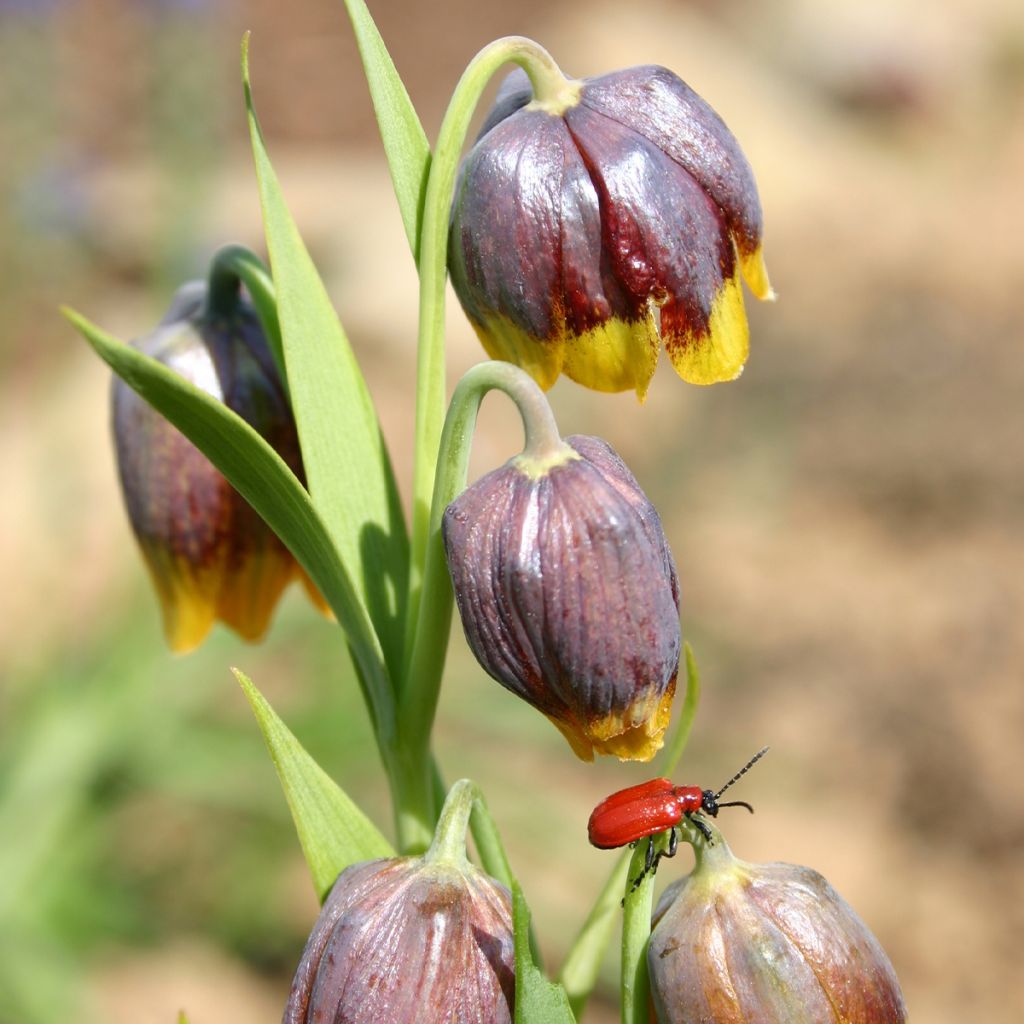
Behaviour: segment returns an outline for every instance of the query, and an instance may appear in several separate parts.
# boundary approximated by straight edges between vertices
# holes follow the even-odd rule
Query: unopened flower
[[[476,482],[447,508],[443,522],[444,541],[454,590],[469,646],[487,673],[548,716],[582,759],[591,760],[595,753],[617,755],[620,759],[649,760],[662,744],[674,692],[681,645],[678,609],[678,585],[672,558],[657,513],[619,456],[601,439],[577,436],[567,438],[558,455],[539,463],[520,455]]]
[[[648,947],[648,963],[654,1004],[660,1024],[795,1024],[902,1024],[908,1018],[898,982],[889,958],[863,922],[821,875],[810,869],[782,863],[755,865],[735,859],[724,842],[717,838],[714,846],[702,846],[694,873],[667,889],[655,913],[656,924]]]
[[[121,380],[115,378],[112,395],[114,433],[120,479],[129,518],[159,597],[167,642],[176,651],[189,651],[200,644],[217,618],[247,639],[256,640],[263,634],[282,591],[293,578],[301,577],[319,604],[320,600],[290,553],[228,481],[197,448]],[[296,429],[288,401],[253,307],[241,299],[229,320],[206,314],[206,286],[197,282],[179,290],[167,315],[154,332],[135,345],[220,401],[247,420],[300,476],[302,472]]]
[[[452,209],[449,265],[455,291],[490,356],[522,365],[547,389],[562,372],[583,385],[602,391],[636,390],[643,399],[660,353],[659,332],[676,371],[687,381],[704,385],[737,377],[747,359],[749,334],[740,282],[741,275],[758,299],[772,296],[762,256],[762,213],[752,172],[734,137],[713,109],[671,71],[646,65],[572,83],[562,103],[536,103],[522,70],[508,77],[475,145],[465,160]]]
[[[469,863],[465,857],[465,824],[462,820],[461,857],[438,856],[437,841],[424,857],[386,859],[355,864],[342,872],[328,896],[300,961],[282,1024],[384,1024],[415,1021],[419,1024],[511,1024],[514,1001],[514,949],[509,891]]]

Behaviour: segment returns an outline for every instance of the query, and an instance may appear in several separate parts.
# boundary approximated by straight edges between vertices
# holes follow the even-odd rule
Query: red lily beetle
[[[599,849],[610,849],[634,844],[641,839],[671,829],[668,850],[655,854],[653,842],[648,848],[644,870],[634,881],[630,892],[638,886],[647,873],[655,871],[661,858],[674,856],[678,847],[678,832],[676,827],[684,816],[699,830],[709,844],[713,842],[712,832],[700,814],[716,817],[722,807],[743,806],[753,813],[753,807],[745,801],[719,802],[719,797],[738,780],[769,750],[765,746],[717,792],[693,786],[676,786],[670,779],[658,778],[616,792],[600,803],[591,814],[588,826],[589,841]]]

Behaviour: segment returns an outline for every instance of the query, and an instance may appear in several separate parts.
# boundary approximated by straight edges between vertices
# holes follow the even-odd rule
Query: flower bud
[[[262,637],[282,590],[296,575],[302,577],[315,600],[321,602],[290,553],[228,481],[192,443],[121,380],[115,378],[112,391],[113,423],[119,474],[129,518],[159,597],[167,642],[173,650],[183,652],[198,647],[217,618],[251,641]],[[296,429],[287,398],[252,305],[240,298],[230,318],[206,313],[206,286],[197,281],[179,290],[166,317],[151,335],[135,343],[138,348],[227,405],[253,426],[301,478],[302,471]]]
[[[702,848],[694,873],[667,889],[655,913],[655,926],[648,949],[648,963],[654,1004],[660,1024],[794,1024],[902,1024],[908,1016],[891,962],[867,927],[821,875],[811,869],[780,863],[754,865],[735,859],[724,842],[717,838],[714,846]]]
[[[759,299],[773,297],[762,258],[762,213],[752,172],[734,137],[713,109],[672,72],[646,65],[576,82],[561,103],[535,102],[526,74],[519,70],[509,75],[475,145],[465,159],[452,208],[449,262],[453,287],[489,355],[519,364],[547,389],[563,370],[572,380],[601,391],[635,390],[643,399],[658,360],[660,334],[673,365],[683,379],[700,385],[733,379],[742,371],[749,349],[740,275]]]
[[[672,558],[657,513],[623,462],[604,441],[591,437],[568,437],[559,455],[540,463],[521,455],[480,479],[449,506],[443,520],[443,536],[454,590],[469,647],[487,673],[548,716],[580,758],[591,761],[595,753],[648,761],[662,744],[670,714],[681,648],[677,578]]]
[[[511,1024],[515,992],[513,935],[510,892],[465,860],[465,817],[455,815],[461,853],[451,857],[438,850],[438,841],[424,857],[377,860],[353,865],[341,873],[326,900],[295,975],[282,1024],[315,1024],[344,1021],[348,1024],[447,1024],[466,1021],[475,1024]],[[438,835],[446,828],[443,813]]]

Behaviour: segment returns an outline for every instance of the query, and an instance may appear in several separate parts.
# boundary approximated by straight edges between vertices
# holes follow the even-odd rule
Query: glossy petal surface
[[[450,262],[453,286],[489,354],[522,365],[546,388],[563,372],[588,387],[609,391],[633,389],[643,398],[657,363],[660,332],[673,365],[684,379],[703,384],[735,378],[743,369],[749,346],[740,275],[760,299],[772,296],[761,256],[762,216],[752,173],[734,138],[714,111],[682,81],[662,67],[639,67],[583,81],[578,103],[557,115],[529,107],[529,82],[520,71],[509,76],[474,148],[466,158],[453,205]]]

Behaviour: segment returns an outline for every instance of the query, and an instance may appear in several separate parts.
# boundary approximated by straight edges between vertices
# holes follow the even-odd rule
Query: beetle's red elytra
[[[702,815],[716,817],[722,807],[743,806],[753,813],[753,807],[745,801],[720,802],[719,797],[738,780],[769,750],[765,747],[752,757],[742,769],[717,791],[702,789],[696,786],[677,786],[668,778],[657,778],[619,791],[609,796],[594,809],[588,823],[589,842],[599,849],[611,849],[633,844],[641,839],[671,830],[668,850],[655,854],[653,842],[648,849],[644,870],[632,884],[631,891],[637,887],[647,873],[655,871],[660,858],[675,855],[678,844],[677,826],[685,816],[698,829],[709,844],[713,842],[713,836]]]

